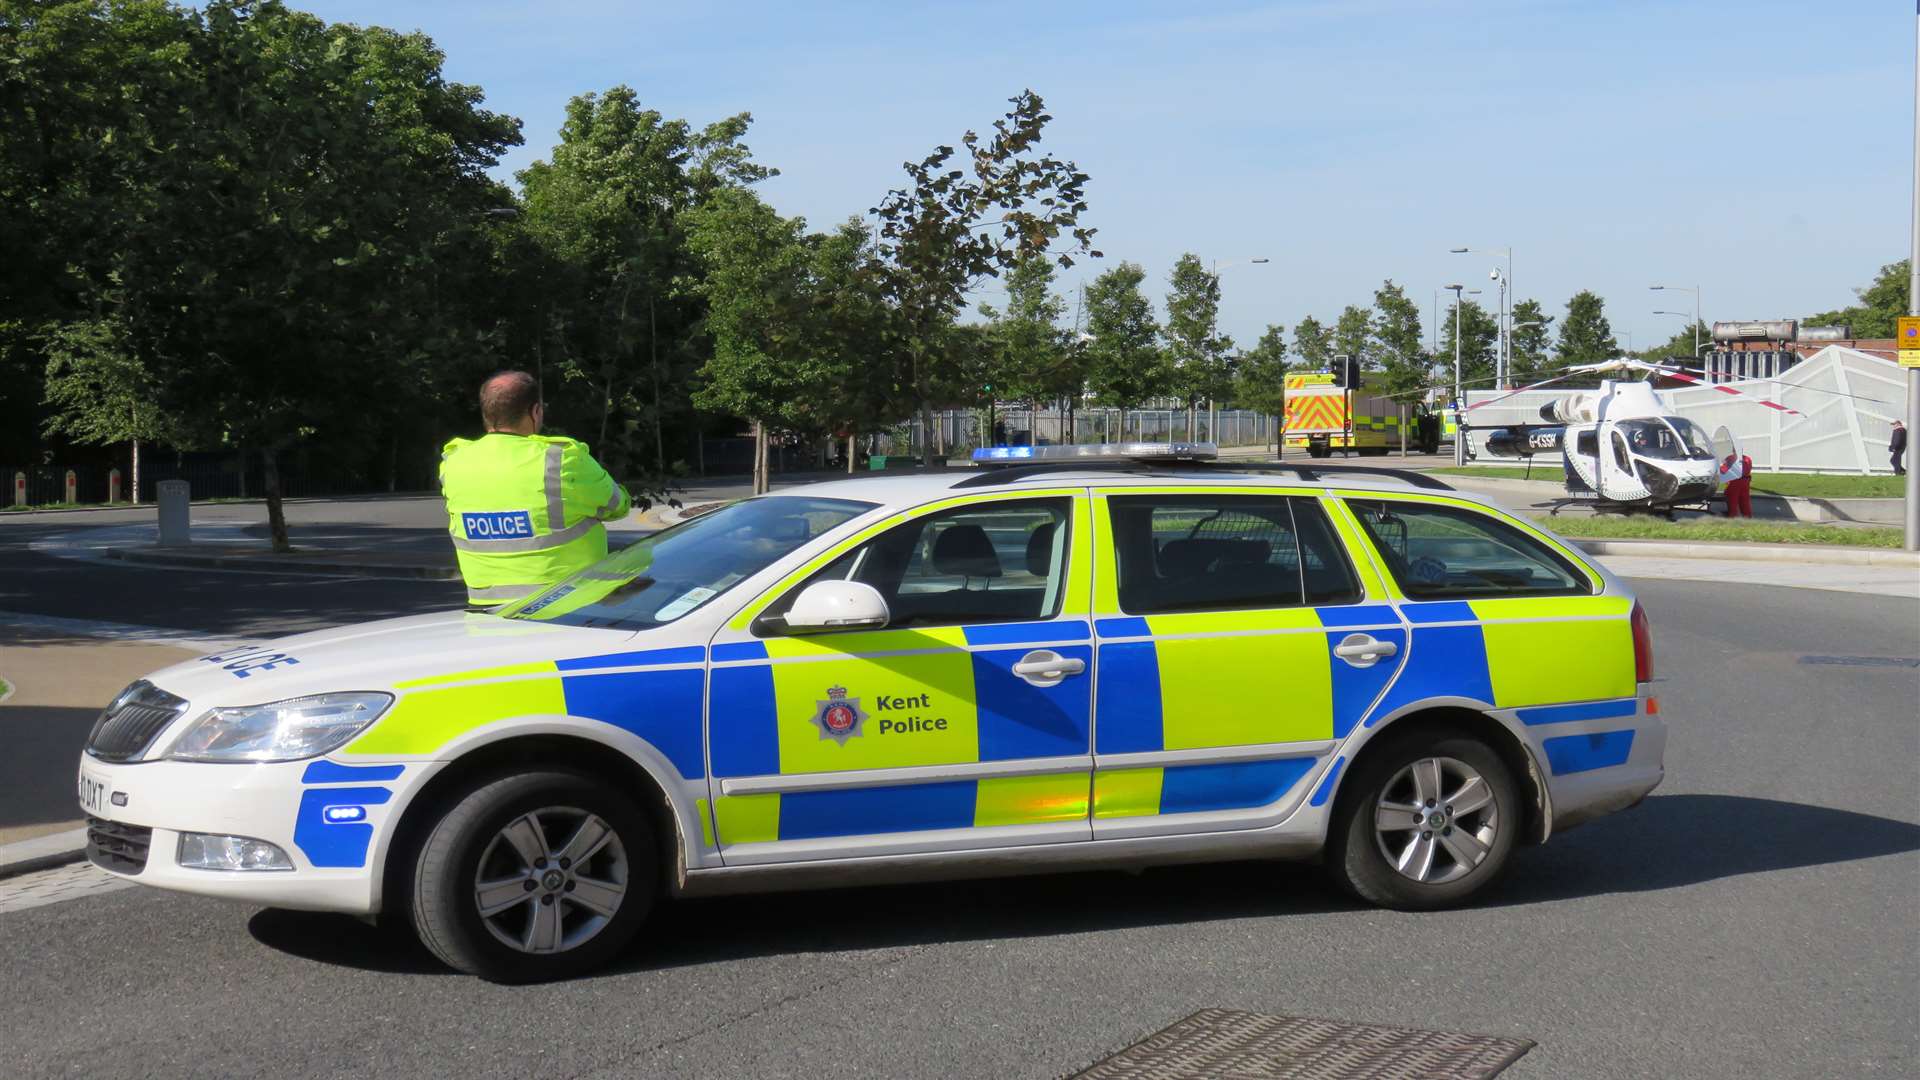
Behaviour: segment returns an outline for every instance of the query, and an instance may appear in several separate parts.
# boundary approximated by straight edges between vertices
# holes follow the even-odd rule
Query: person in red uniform
[[[1719,476],[1725,490],[1728,518],[1742,516],[1752,518],[1753,514],[1750,491],[1752,462],[1745,454],[1729,454],[1719,468]]]

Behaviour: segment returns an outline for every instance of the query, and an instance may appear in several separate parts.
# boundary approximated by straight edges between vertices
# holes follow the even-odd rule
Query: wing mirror
[[[884,598],[872,586],[856,581],[832,580],[815,582],[802,591],[784,617],[784,629],[800,633],[829,630],[884,627],[891,617]]]

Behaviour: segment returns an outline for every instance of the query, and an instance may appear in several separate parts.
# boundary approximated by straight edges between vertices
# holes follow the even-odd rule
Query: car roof
[[[1244,463],[1221,465],[1186,463],[1155,464],[1116,462],[1093,466],[1067,463],[980,467],[967,466],[874,472],[778,490],[775,494],[804,494],[810,497],[851,499],[890,505],[916,505],[947,496],[1061,486],[1212,486],[1305,487],[1363,493],[1461,494],[1439,478],[1407,470],[1365,466]]]

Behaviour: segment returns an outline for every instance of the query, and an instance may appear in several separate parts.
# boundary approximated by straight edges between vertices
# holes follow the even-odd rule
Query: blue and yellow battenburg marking
[[[406,768],[401,765],[344,766],[324,759],[311,762],[303,771],[301,780],[304,787],[296,814],[293,840],[309,863],[316,868],[356,868],[364,866],[374,830],[367,820],[369,807],[384,805],[391,799],[392,789],[384,784],[399,778]]]

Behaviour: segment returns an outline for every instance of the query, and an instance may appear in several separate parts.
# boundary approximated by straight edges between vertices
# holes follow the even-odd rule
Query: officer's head
[[[533,376],[523,371],[510,370],[497,373],[484,382],[480,391],[480,405],[486,431],[526,435],[539,433],[544,419],[538,384]]]

